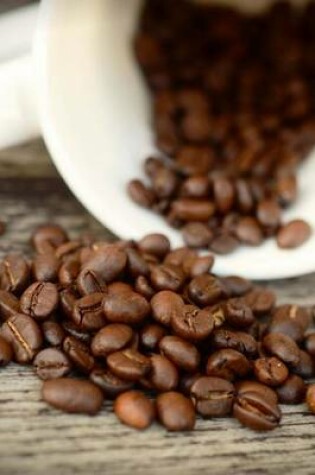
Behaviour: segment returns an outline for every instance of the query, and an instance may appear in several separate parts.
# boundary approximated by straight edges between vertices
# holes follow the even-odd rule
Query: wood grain
[[[66,415],[47,407],[40,399],[40,383],[30,369],[13,365],[0,371],[0,475],[52,474],[57,475],[79,474],[138,475],[193,475],[313,475],[315,471],[315,417],[309,415],[304,405],[283,408],[284,415],[282,427],[268,434],[254,433],[240,426],[236,421],[229,419],[198,421],[197,428],[193,433],[175,434],[168,433],[156,424],[146,432],[140,433],[131,430],[117,422],[110,403],[106,404],[101,414],[95,417]],[[0,254],[13,250],[29,250],[27,243],[31,232],[36,225],[53,220],[65,226],[73,237],[86,230],[100,237],[110,235],[82,207],[73,197],[57,174],[42,143],[39,141],[0,153],[0,217],[8,222],[8,231],[0,240]],[[281,302],[314,303],[315,274],[268,285],[277,292]]]

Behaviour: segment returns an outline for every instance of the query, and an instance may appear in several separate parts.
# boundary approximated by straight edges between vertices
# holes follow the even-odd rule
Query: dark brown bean
[[[11,292],[15,294],[20,294],[27,286],[29,281],[30,275],[30,270],[29,266],[24,257],[18,254],[8,254],[2,261],[0,264],[0,285],[1,289],[7,291]]]
[[[70,371],[72,366],[70,361],[66,355],[60,350],[55,348],[46,348],[38,353],[34,359],[33,364],[36,373],[38,377],[44,380],[60,378],[67,375]]]
[[[128,193],[131,199],[136,203],[141,206],[146,208],[150,208],[154,203],[156,198],[154,192],[145,186],[140,180],[135,179],[130,181],[128,185]]]
[[[299,363],[300,350],[294,341],[289,337],[280,333],[270,333],[264,337],[263,342],[263,348],[270,354],[277,357],[284,362],[294,367],[296,365]]]
[[[40,254],[46,254],[50,252],[54,252],[55,249],[62,244],[68,241],[68,238],[63,228],[57,225],[53,224],[49,224],[47,225],[43,225],[37,228],[32,237],[32,243],[36,251]]]
[[[192,176],[186,179],[182,184],[180,190],[180,196],[188,198],[205,198],[209,196],[210,188],[210,182],[208,176],[199,175],[195,175],[197,176]]]
[[[257,392],[248,392],[241,395],[238,395],[233,406],[233,415],[245,426],[258,431],[272,430],[278,426],[281,418],[281,412],[278,406],[265,399]]]
[[[68,336],[64,339],[63,346],[63,350],[73,363],[76,367],[84,373],[90,373],[94,367],[95,363],[94,359],[90,352],[89,347],[84,343],[73,336]]]
[[[302,220],[294,220],[281,227],[277,235],[277,243],[280,248],[285,249],[294,249],[300,246],[306,242],[310,237],[312,232],[311,228],[309,224]]]
[[[276,185],[276,195],[279,201],[282,206],[288,206],[296,200],[297,196],[297,181],[295,175],[285,175],[277,178]]]
[[[178,266],[170,264],[163,264],[158,266],[154,266],[151,271],[150,277],[153,287],[157,290],[170,290],[175,292],[180,290],[184,283],[185,279],[185,275],[182,269]]]
[[[257,246],[261,244],[263,240],[263,234],[261,229],[257,221],[252,217],[248,216],[246,217],[240,218],[236,227],[236,235],[239,240],[244,243],[251,246]]]
[[[50,346],[57,347],[61,346],[63,341],[65,337],[65,332],[61,325],[58,323],[52,320],[45,320],[41,325],[41,327],[43,335],[45,342],[49,344]]]
[[[235,384],[236,393],[242,395],[246,393],[259,393],[263,399],[269,400],[271,403],[276,404],[278,403],[278,396],[276,391],[267,386],[256,381],[250,380],[243,380],[245,381],[240,381]]]
[[[109,370],[101,368],[96,368],[92,370],[89,376],[90,380],[95,384],[100,387],[106,396],[111,399],[115,399],[118,395],[133,388],[133,382],[124,380],[119,378],[109,371]]]
[[[58,275],[59,282],[63,287],[67,287],[73,285],[75,282],[79,274],[81,265],[79,261],[80,260],[73,259],[69,259],[64,262],[61,266],[59,270]]]
[[[170,242],[168,238],[162,234],[149,234],[145,236],[138,242],[138,246],[141,252],[146,253],[152,254],[162,260],[170,251]]]
[[[16,313],[19,312],[20,304],[18,298],[13,294],[9,292],[4,290],[0,290],[0,316],[2,320],[5,320],[12,316]]]
[[[253,285],[251,282],[246,279],[236,276],[230,276],[222,278],[222,282],[223,282],[225,287],[227,287],[229,295],[232,297],[239,297],[244,295],[250,291],[252,289]]]
[[[158,396],[156,402],[157,413],[160,421],[167,430],[172,431],[182,431],[193,430],[195,423],[195,419],[196,419],[194,407],[191,401],[180,393],[176,392],[166,392]]]
[[[254,321],[254,316],[252,311],[250,307],[244,303],[241,299],[231,299],[226,303],[225,310],[225,317],[227,322],[231,325],[237,328],[245,328],[251,325]]]
[[[212,240],[213,238],[213,233],[206,223],[190,222],[183,227],[182,231],[184,240],[187,245],[192,248],[207,248]]]
[[[110,283],[119,277],[124,270],[126,266],[127,262],[127,256],[125,251],[114,244],[107,244],[93,253],[89,259],[87,259],[83,266],[83,269],[87,269],[94,272],[96,275],[106,283]]]
[[[82,296],[88,295],[94,293],[105,293],[107,288],[106,284],[100,276],[100,275],[93,271],[88,269],[82,269],[77,276],[76,283],[77,289]]]
[[[73,313],[74,305],[78,297],[74,291],[70,288],[69,288],[62,290],[59,294],[60,301],[60,305],[63,312],[66,317],[71,318]]]
[[[108,321],[115,323],[137,324],[141,322],[146,318],[150,311],[150,307],[146,299],[141,295],[135,292],[129,291],[123,291],[119,292],[112,292],[105,296],[103,303],[103,311]]]
[[[72,318],[75,324],[79,327],[84,330],[93,331],[98,330],[104,326],[106,322],[105,317],[103,313],[102,302],[103,302],[104,294],[100,293],[94,293],[85,296],[77,300],[74,305],[72,314]]]
[[[223,255],[229,254],[233,252],[238,248],[240,244],[239,240],[228,231],[221,231],[216,234],[212,240],[210,244],[210,250],[216,254]]]
[[[5,339],[1,336],[0,337],[0,368],[9,364],[13,358],[13,349],[10,343]]]
[[[140,343],[145,350],[154,351],[158,348],[158,345],[160,341],[166,334],[166,329],[159,325],[155,324],[148,324],[141,330],[140,337]]]
[[[94,356],[99,357],[105,357],[109,354],[123,349],[130,345],[134,336],[132,329],[128,326],[123,324],[110,324],[103,328],[98,331],[92,340],[91,347],[92,352]]]
[[[269,358],[261,358],[257,359],[254,363],[254,372],[257,379],[262,383],[268,386],[272,387],[281,385],[287,378],[289,374],[288,369],[282,361],[275,357],[271,357]]]
[[[179,376],[178,371],[175,365],[168,359],[164,356],[156,354],[152,354],[150,358],[151,362],[151,370],[149,375],[147,378],[150,386],[152,386],[155,390],[163,392],[170,391],[176,389],[179,380]]]
[[[168,326],[170,325],[173,314],[181,313],[184,306],[184,301],[179,295],[174,292],[167,290],[162,290],[154,295],[150,302],[152,310],[152,315],[155,320],[163,325]]]
[[[252,310],[255,315],[260,316],[268,314],[273,308],[275,304],[276,298],[274,292],[268,289],[264,289],[256,288],[251,291],[244,296],[243,300]]]
[[[290,318],[290,310],[288,307],[288,312],[282,311],[281,312],[277,311],[274,314],[268,328],[268,333],[280,333],[288,336],[292,339],[297,343],[302,341],[304,337],[304,333],[303,329],[298,320],[294,318]]]
[[[70,413],[81,413],[93,415],[100,411],[103,401],[103,395],[101,390],[94,384],[88,381],[64,378],[45,381],[42,388],[42,399],[46,402],[57,409]]]
[[[21,297],[20,303],[21,311],[26,314],[29,315],[39,321],[47,319],[54,311],[57,307],[59,299],[57,287],[55,284],[48,282],[35,282],[29,287],[25,290]]]
[[[213,276],[209,275],[200,275],[191,280],[188,287],[188,291],[191,298],[197,305],[204,306],[210,305],[216,303],[224,295],[224,291],[223,287],[221,283],[218,279]]]
[[[92,338],[91,334],[87,331],[76,325],[73,321],[69,320],[66,320],[62,322],[62,326],[65,332],[71,336],[72,336],[82,342],[88,344],[90,343]]]
[[[191,396],[197,412],[205,417],[223,417],[231,413],[234,397],[234,386],[229,382],[221,378],[209,377],[199,377],[194,383],[191,388]]]
[[[60,265],[59,261],[53,253],[46,253],[44,254],[38,254],[34,257],[32,265],[32,273],[36,281],[51,282],[56,282],[57,280],[59,267]]]
[[[184,305],[180,312],[174,312],[171,317],[171,325],[174,332],[179,336],[185,339],[193,341],[202,341],[209,337],[213,330],[214,326],[214,319],[210,311],[206,310],[200,310],[199,308],[192,305]]]
[[[206,368],[206,372],[207,376],[218,377],[229,381],[233,381],[237,378],[241,378],[246,376],[249,372],[251,368],[250,364],[246,357],[241,353],[235,350],[231,349],[222,349],[213,353],[209,357],[207,361]]]
[[[149,266],[145,259],[138,250],[131,248],[129,248],[125,251],[127,255],[127,265],[129,273],[130,273],[133,278],[137,278],[139,276],[148,276],[149,274]]]
[[[184,268],[185,273],[189,275],[190,279],[196,277],[200,275],[209,273],[213,266],[214,262],[214,258],[213,256],[209,254],[209,255],[200,256],[198,257],[192,258],[184,262],[183,268]]]
[[[185,222],[193,221],[196,222],[206,222],[213,216],[215,211],[215,207],[213,203],[208,200],[195,200],[187,198],[182,198],[173,201],[171,205],[171,210],[176,218]]]
[[[258,203],[257,212],[256,211],[257,218],[260,224],[265,227],[277,228],[280,223],[281,215],[281,208],[275,200],[269,199],[265,199]]]
[[[191,343],[184,340],[179,337],[175,336],[165,336],[160,340],[159,344],[159,348],[162,354],[166,356],[170,360],[178,367],[188,372],[194,372],[198,369],[200,361],[200,355],[196,347]]]
[[[315,362],[313,358],[306,352],[300,349],[299,362],[292,370],[294,373],[300,376],[304,379],[308,379],[313,377],[315,373]]]
[[[235,198],[235,191],[234,187],[232,183],[228,178],[224,177],[216,177],[213,182],[213,190],[215,202],[217,208],[220,213],[225,214],[230,211],[233,206]]]
[[[132,349],[128,349],[116,352],[110,354],[107,358],[107,363],[110,370],[116,375],[120,378],[130,381],[137,381],[139,380],[148,374],[151,368],[151,362],[149,358]]]
[[[250,358],[256,356],[258,348],[257,343],[254,337],[247,333],[243,332],[236,331],[232,331],[221,328],[218,328],[214,330],[212,337],[212,342],[215,349],[221,349],[228,348],[236,350]]]
[[[279,402],[283,404],[299,404],[303,402],[305,397],[306,390],[306,386],[303,380],[300,376],[294,375],[289,375],[285,382],[280,386],[276,388],[277,393],[279,398]]]
[[[70,241],[65,243],[64,243],[57,247],[55,251],[55,256],[63,263],[70,260],[70,261],[79,259],[79,252],[82,247],[83,246],[81,241]]]
[[[29,316],[21,314],[15,314],[15,315],[6,320],[0,330],[0,335],[13,347],[15,361],[21,364],[27,364],[31,362],[36,354],[41,348],[43,341],[42,333],[37,323]]]
[[[142,430],[148,428],[154,420],[155,416],[155,409],[153,404],[147,396],[143,392],[134,390],[132,391],[128,391],[118,396],[114,404],[114,412],[121,422],[136,429]]]
[[[177,170],[182,174],[186,176],[197,175],[205,175],[208,173],[213,162],[214,156],[213,150],[209,147],[189,146],[182,146],[178,151],[176,155],[176,160],[175,165]]]
[[[145,276],[139,275],[136,279],[134,289],[135,287],[135,291],[144,297],[148,300],[149,300],[154,296],[155,292],[148,280]]]

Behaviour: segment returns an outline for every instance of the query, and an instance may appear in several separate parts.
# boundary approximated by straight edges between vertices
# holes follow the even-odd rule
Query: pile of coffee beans
[[[233,416],[242,424],[254,430],[269,430],[278,426],[281,419],[279,403],[296,404],[306,400],[311,411],[315,413],[315,385],[307,384],[314,374],[315,362],[315,332],[313,328],[313,309],[290,304],[277,306],[274,293],[240,277],[232,276],[220,278],[210,273],[214,260],[213,255],[198,256],[197,252],[187,247],[171,250],[169,240],[161,234],[149,234],[139,241],[95,241],[87,236],[71,241],[61,227],[52,224],[39,227],[31,238],[35,253],[32,259],[18,254],[8,254],[0,264],[0,366],[5,366],[12,360],[21,365],[32,365],[37,376],[43,380],[42,399],[53,407],[71,413],[97,414],[102,407],[104,399],[114,400],[114,411],[121,422],[137,429],[145,429],[157,419],[169,431],[193,430],[197,414],[205,418]]]
[[[296,10],[288,1],[277,2],[266,12],[257,16],[246,15],[227,7],[199,4],[184,0],[179,3],[166,0],[146,0],[135,42],[136,57],[152,92],[153,110],[153,125],[160,156],[148,158],[143,165],[149,184],[135,178],[128,184],[128,193],[137,204],[150,209],[163,216],[171,226],[181,229],[185,243],[191,248],[208,248],[218,254],[229,254],[241,245],[258,246],[267,238],[274,236],[279,248],[292,249],[304,243],[311,235],[311,228],[305,221],[297,219],[285,224],[282,221],[282,211],[296,200],[298,195],[297,168],[315,144],[315,1],[311,2],[303,9]]]

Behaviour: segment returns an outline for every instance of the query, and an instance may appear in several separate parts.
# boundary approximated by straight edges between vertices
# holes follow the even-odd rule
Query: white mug
[[[170,228],[161,218],[131,202],[126,193],[126,184],[129,180],[142,174],[141,164],[144,158],[155,151],[150,123],[150,99],[133,55],[132,42],[143,0],[42,0],[33,44],[31,73],[26,80],[16,81],[23,90],[24,104],[36,104],[32,122],[33,132],[40,131],[61,174],[73,192],[92,214],[113,231],[124,238],[139,238],[149,232],[162,232],[169,236],[173,245],[181,245],[182,241],[178,232]],[[279,250],[272,239],[257,248],[243,248],[231,255],[216,259],[215,272],[225,274],[238,274],[255,279],[268,279],[294,276],[314,271],[315,267],[315,235],[302,247],[294,251]],[[307,160],[301,169],[300,176],[301,196],[297,203],[285,213],[284,220],[299,216],[309,221],[315,230],[315,160]],[[273,0],[221,0],[221,3],[236,5],[245,9],[260,9]],[[297,4],[307,0],[296,0]],[[21,126],[19,137],[23,136]],[[24,68],[28,61],[24,58]],[[0,133],[2,119],[0,115]]]

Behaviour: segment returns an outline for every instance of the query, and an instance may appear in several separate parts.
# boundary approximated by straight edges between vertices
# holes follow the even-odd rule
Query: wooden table
[[[239,426],[236,421],[229,419],[198,421],[196,430],[192,433],[170,434],[156,424],[146,432],[135,432],[117,422],[109,403],[97,417],[65,415],[47,407],[40,399],[40,382],[32,373],[31,369],[13,365],[0,371],[0,475],[18,474],[65,475],[71,474],[146,475],[158,474],[171,475],[272,475],[315,475],[315,417],[308,414],[305,406],[285,407],[282,427],[268,434],[255,433]],[[54,221],[66,227],[73,237],[82,231],[90,231],[101,237],[109,234],[82,207],[70,193],[55,170],[41,140],[21,147],[0,152],[0,216],[8,222],[8,231],[0,240],[1,254],[11,250],[29,250],[28,241],[32,229],[40,223]],[[315,274],[305,277],[271,284],[282,302],[315,303]]]

